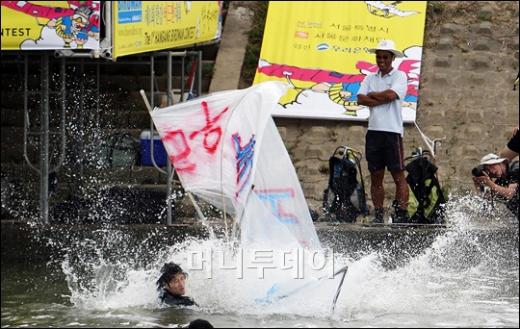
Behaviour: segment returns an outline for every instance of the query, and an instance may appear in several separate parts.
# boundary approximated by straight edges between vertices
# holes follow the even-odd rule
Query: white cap
[[[491,165],[501,163],[508,160],[505,158],[500,158],[498,155],[491,153],[486,155],[481,159],[480,164],[481,165]]]
[[[403,53],[399,51],[395,48],[395,44],[394,41],[390,40],[381,40],[378,44],[376,48],[368,49],[368,52],[373,53],[374,53],[378,50],[382,50],[391,52],[397,57],[404,57]]]

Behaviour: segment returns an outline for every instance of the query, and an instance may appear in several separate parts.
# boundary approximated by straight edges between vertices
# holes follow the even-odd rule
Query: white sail
[[[321,248],[296,172],[272,118],[271,113],[281,96],[286,92],[288,85],[280,82],[265,82],[246,89],[221,92],[191,101],[164,108],[153,109],[152,117],[171,161],[177,172],[184,188],[236,218],[240,225],[242,246],[284,246],[303,247],[316,250]]]

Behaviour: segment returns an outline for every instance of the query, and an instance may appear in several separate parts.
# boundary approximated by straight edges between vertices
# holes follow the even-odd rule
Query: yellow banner
[[[357,104],[357,92],[362,81],[366,75],[377,72],[374,55],[367,50],[374,48],[381,39],[389,39],[394,41],[398,50],[404,53],[405,57],[396,59],[393,63],[393,67],[405,72],[408,78],[408,90],[403,105],[403,117],[405,122],[415,122],[418,96],[426,6],[426,1],[362,1],[340,2],[283,1],[270,2],[268,12],[261,53],[254,83],[272,80],[288,81],[293,86],[280,101],[273,115],[278,116],[329,119],[356,120],[368,120],[368,109]]]
[[[99,49],[99,41],[100,1],[1,1],[1,50],[24,50],[80,49]]]
[[[189,46],[218,39],[221,33],[221,1],[114,1],[113,6],[114,21],[113,58],[121,56],[164,49]]]

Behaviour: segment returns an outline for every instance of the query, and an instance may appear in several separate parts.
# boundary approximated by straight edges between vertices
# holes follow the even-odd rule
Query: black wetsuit
[[[517,132],[510,140],[507,145],[507,147],[511,150],[515,152],[520,153],[520,132]]]
[[[515,183],[519,183],[519,161],[514,161],[508,165],[507,178],[499,178],[494,182],[499,185],[506,187],[511,184]],[[512,198],[508,200],[504,198],[498,198],[503,202],[504,202],[508,209],[518,218],[519,212],[520,197],[519,194],[519,186],[517,186],[515,194]]]
[[[164,289],[161,290],[159,297],[162,302],[171,306],[194,306],[192,305],[198,306],[190,297],[178,295],[174,295]]]

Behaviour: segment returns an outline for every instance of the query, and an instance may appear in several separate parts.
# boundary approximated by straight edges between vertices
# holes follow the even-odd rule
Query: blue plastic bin
[[[154,149],[153,151],[155,162],[158,166],[162,167],[166,166],[167,162],[167,154],[164,147],[159,135],[157,132],[155,132],[152,141],[150,139],[151,134],[150,130],[143,130],[140,136],[141,158],[141,166],[153,166],[151,155],[151,141],[153,144]]]

